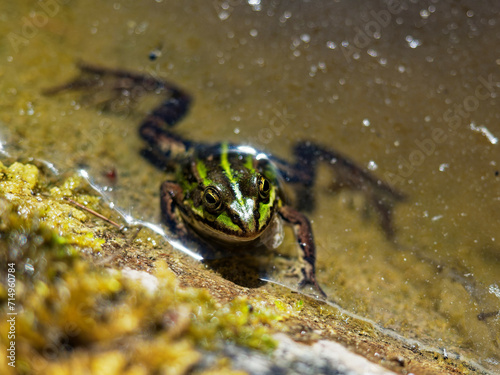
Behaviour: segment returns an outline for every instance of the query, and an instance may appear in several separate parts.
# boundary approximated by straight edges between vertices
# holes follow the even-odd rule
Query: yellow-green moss
[[[52,229],[67,242],[79,248],[91,249],[95,251],[101,251],[103,240],[96,238],[85,224],[89,217],[84,212],[65,201],[63,197],[70,197],[81,204],[95,206],[99,201],[99,197],[85,194],[75,194],[76,190],[82,185],[82,180],[77,176],[69,178],[60,185],[45,189],[40,183],[40,174],[38,168],[29,164],[24,164],[16,162],[6,168],[0,161],[0,196],[17,206],[19,215],[28,221],[36,218]]]

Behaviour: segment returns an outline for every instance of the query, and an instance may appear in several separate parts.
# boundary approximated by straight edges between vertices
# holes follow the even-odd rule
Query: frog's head
[[[264,233],[273,219],[279,204],[279,193],[277,184],[272,172],[255,169],[256,161],[253,155],[239,152],[228,152],[227,148],[223,147],[219,155],[211,155],[207,158],[196,160],[194,167],[198,182],[196,192],[192,192],[192,215],[189,224],[202,235],[207,236],[215,240],[228,243],[253,241]]]

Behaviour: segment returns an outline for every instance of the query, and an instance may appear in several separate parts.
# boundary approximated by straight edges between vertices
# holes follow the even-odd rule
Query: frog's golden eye
[[[267,199],[269,196],[271,188],[271,186],[269,182],[265,177],[261,176],[260,177],[258,182],[259,190],[259,196],[263,199]]]
[[[218,189],[212,186],[208,186],[204,191],[203,196],[203,203],[205,207],[208,211],[212,213],[216,213],[222,206],[222,200],[221,195]]]

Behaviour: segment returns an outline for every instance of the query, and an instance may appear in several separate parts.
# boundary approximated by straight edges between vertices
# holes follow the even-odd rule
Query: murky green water
[[[284,157],[291,157],[290,146],[298,139],[308,139],[338,149],[409,196],[407,202],[398,206],[395,213],[397,233],[395,244],[386,240],[374,220],[363,220],[358,198],[348,193],[328,194],[329,169],[322,168],[316,192],[318,206],[312,216],[318,249],[318,278],[329,294],[342,307],[448,353],[460,353],[494,371],[499,371],[500,318],[497,314],[480,322],[478,314],[500,311],[500,131],[498,105],[500,89],[500,2],[392,1],[219,1],[131,1],[97,2],[47,1],[0,4],[0,115],[2,144],[11,154],[48,160],[64,171],[87,166],[95,178],[106,184],[105,173],[116,168],[119,182],[112,193],[119,204],[140,218],[159,221],[158,188],[163,175],[138,155],[143,144],[137,136],[137,124],[152,103],[146,103],[135,112],[116,115],[99,113],[76,93],[48,98],[40,94],[42,89],[63,82],[76,74],[75,63],[78,59],[106,66],[148,72],[181,84],[196,98],[192,111],[179,128],[179,133],[196,140],[230,140],[260,147]],[[147,56],[157,48],[162,54],[153,62]]]

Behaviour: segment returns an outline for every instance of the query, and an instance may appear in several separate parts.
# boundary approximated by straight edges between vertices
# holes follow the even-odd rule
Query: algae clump
[[[90,249],[95,252],[100,251],[103,240],[95,237],[92,230],[86,224],[89,216],[66,201],[62,197],[74,197],[76,201],[95,204],[100,198],[77,192],[83,181],[78,177],[71,177],[62,183],[60,187],[55,186],[49,189],[45,186],[37,166],[16,162],[6,168],[0,161],[0,196],[7,201],[16,205],[18,214],[27,221],[36,220],[43,222],[45,226],[52,229],[60,236],[70,243],[81,249]]]

